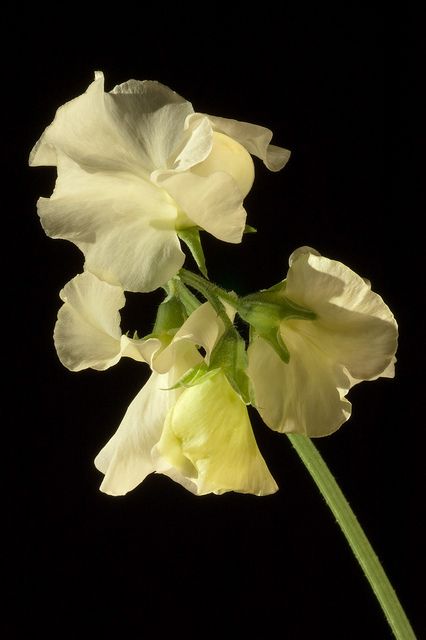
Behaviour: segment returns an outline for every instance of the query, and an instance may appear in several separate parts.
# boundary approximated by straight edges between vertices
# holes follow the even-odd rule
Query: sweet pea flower
[[[95,79],[84,94],[61,106],[30,154],[30,166],[47,165],[56,166],[58,175],[52,197],[38,199],[38,211],[42,224],[49,237],[71,240],[85,255],[85,269],[97,275],[100,279],[129,291],[151,291],[162,285],[178,272],[185,260],[177,234],[189,228],[203,229],[223,241],[237,243],[241,241],[246,218],[243,202],[253,183],[254,169],[250,154],[260,157],[273,172],[281,169],[288,160],[289,151],[270,144],[271,130],[252,124],[195,113],[190,102],[159,82],[130,80],[105,93],[103,73],[96,72]]]
[[[257,446],[245,404],[221,370],[207,371],[199,383],[187,388],[176,385],[185,373],[204,362],[208,363],[213,350],[224,331],[224,324],[208,302],[196,309],[176,332],[168,344],[155,337],[144,340],[131,339],[121,334],[119,309],[125,304],[122,287],[106,284],[88,271],[69,282],[60,294],[64,304],[59,312],[54,335],[57,352],[64,365],[75,371],[87,368],[105,369],[114,364],[124,355],[150,364],[152,373],[146,384],[131,403],[117,431],[96,457],[95,465],[105,475],[100,490],[112,495],[123,495],[138,485],[152,472],[164,473],[197,495],[233,491],[263,495],[275,492],[277,487]],[[203,347],[206,356],[201,355],[198,347]]]
[[[288,274],[278,293],[303,308],[312,311],[316,319],[289,317],[279,323],[280,336],[289,353],[289,361],[285,362],[265,339],[256,334],[248,350],[249,365],[248,373],[253,385],[257,408],[265,423],[274,430],[290,433],[300,433],[311,437],[328,435],[336,430],[351,416],[351,404],[345,397],[351,387],[363,380],[373,380],[379,377],[393,377],[398,331],[394,316],[378,294],[371,291],[370,284],[343,264],[322,256],[309,247],[301,247],[291,255]]]

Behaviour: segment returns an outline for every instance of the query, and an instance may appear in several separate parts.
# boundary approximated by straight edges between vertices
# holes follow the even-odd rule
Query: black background
[[[127,407],[149,374],[145,367],[126,360],[106,372],[70,373],[58,363],[51,336],[62,286],[82,268],[83,258],[71,243],[48,239],[37,222],[36,198],[51,194],[55,178],[54,169],[27,168],[27,155],[60,104],[84,92],[96,68],[105,72],[107,90],[129,78],[160,80],[193,102],[195,110],[262,124],[274,130],[274,142],[293,150],[290,162],[281,173],[271,174],[257,161],[255,185],[246,200],[249,222],[259,230],[236,247],[203,236],[211,279],[243,293],[269,286],[284,277],[290,252],[305,243],[342,262],[369,279],[396,315],[401,331],[396,379],[361,384],[350,392],[354,415],[337,434],[316,442],[365,529],[421,638],[423,574],[420,569],[424,538],[420,525],[423,508],[423,458],[422,309],[424,296],[418,190],[421,165],[417,164],[420,70],[415,15],[385,15],[375,9],[311,7],[302,3],[273,10],[263,2],[254,9],[231,3],[229,7],[215,5],[152,10],[116,6],[91,18],[84,8],[31,17],[10,13],[5,27],[4,84],[8,113],[4,133],[11,141],[3,155],[5,182],[4,216],[13,227],[3,238],[6,330],[2,333],[10,351],[5,364],[10,388],[4,400],[5,513],[12,537],[5,549],[12,570],[4,583],[11,598],[5,623],[10,638],[24,625],[64,638],[91,630],[97,638],[118,627],[123,637],[201,636],[216,629],[221,637],[239,637],[249,628],[261,638],[391,638],[387,624],[339,529],[286,437],[267,430],[255,413],[251,414],[257,441],[281,490],[265,498],[234,494],[196,498],[165,477],[151,476],[128,496],[114,499],[97,491],[101,478],[91,461],[117,427]],[[130,296],[125,329],[150,330],[160,295]]]

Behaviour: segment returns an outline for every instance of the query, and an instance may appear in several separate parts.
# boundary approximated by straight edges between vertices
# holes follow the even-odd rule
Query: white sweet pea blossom
[[[112,495],[123,495],[141,483],[149,473],[158,472],[169,476],[197,495],[234,491],[263,495],[275,492],[277,487],[256,444],[245,404],[220,369],[209,373],[197,386],[172,388],[187,371],[210,358],[210,354],[224,331],[223,323],[208,302],[196,309],[177,332],[167,347],[159,339],[133,340],[121,335],[119,310],[124,304],[123,288],[103,282],[88,271],[73,279],[60,293],[65,305],[59,310],[55,333],[55,344],[61,361],[69,368],[75,371],[87,368],[105,369],[114,364],[124,355],[151,363],[152,373],[148,381],[130,405],[117,431],[96,457],[95,465],[105,475],[100,490]],[[198,351],[200,345],[206,352],[205,359]]]
[[[267,342],[259,336],[255,337],[248,350],[249,364],[248,372],[253,384],[258,411],[267,425],[276,431],[301,433],[311,437],[327,435],[338,429],[350,416],[351,404],[345,397],[351,387],[363,380],[371,380],[381,377],[393,377],[398,330],[396,322],[390,310],[379,295],[371,291],[370,284],[342,263],[323,257],[310,247],[303,247],[292,253],[287,279],[283,282],[281,293],[292,301],[316,314],[316,320],[298,319],[283,319],[280,324],[280,334],[290,354],[289,363],[284,362]]]
[[[44,230],[50,237],[71,240],[85,254],[85,268],[105,281],[131,291],[151,291],[162,285],[178,272],[184,261],[177,232],[189,227],[201,227],[221,240],[233,243],[241,242],[246,217],[242,201],[252,186],[254,170],[250,154],[259,156],[272,171],[282,168],[288,159],[289,151],[269,144],[272,134],[268,129],[246,123],[195,113],[190,102],[159,82],[129,80],[105,94],[103,73],[97,72],[94,81],[84,94],[62,106],[31,152],[30,165],[55,165],[59,174],[52,197],[38,199],[38,210]]]

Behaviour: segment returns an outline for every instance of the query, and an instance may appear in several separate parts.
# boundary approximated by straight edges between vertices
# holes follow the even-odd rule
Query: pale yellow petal
[[[232,388],[224,375],[220,373],[198,385],[185,390],[167,416],[161,439],[156,448],[158,454],[168,463],[194,482],[197,486],[199,495],[213,492],[218,494],[230,491],[263,495],[274,493],[277,487],[256,444],[246,407],[238,395]]]
[[[252,159],[250,155],[243,146],[227,135],[218,132],[214,132],[212,138],[212,147],[210,153],[204,161],[192,167],[192,172],[198,175],[206,177],[216,172],[224,172],[228,174],[235,180],[239,187],[243,198],[247,195],[253,185],[254,177],[254,167]]]

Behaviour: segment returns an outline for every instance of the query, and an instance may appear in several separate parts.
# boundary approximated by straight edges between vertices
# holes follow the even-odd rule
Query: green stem
[[[224,300],[234,307],[237,307],[237,297],[231,293],[224,290],[204,278],[185,269],[181,269],[179,275],[182,281],[189,286],[200,292],[211,304],[226,326],[232,326],[232,324],[220,300],[220,299]]]
[[[287,434],[292,444],[314,480],[342,530],[354,554],[362,568],[378,600],[393,632],[397,640],[416,640],[412,628],[392,586],[389,581],[374,551],[337,483],[317,449],[309,438],[298,434]]]

